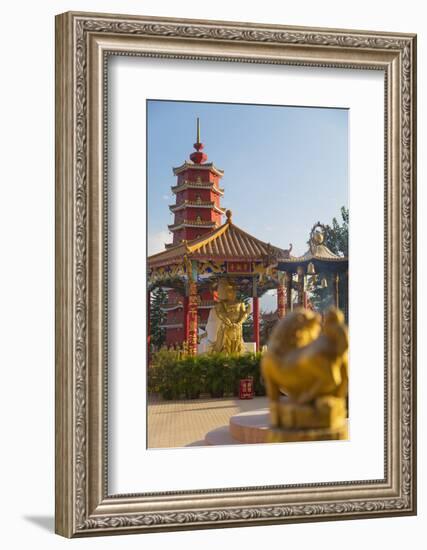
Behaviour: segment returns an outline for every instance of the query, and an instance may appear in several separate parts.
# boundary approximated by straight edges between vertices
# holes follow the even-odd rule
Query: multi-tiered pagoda
[[[199,119],[197,119],[197,140],[194,146],[195,150],[190,156],[191,162],[186,161],[179,167],[173,169],[173,173],[177,178],[177,184],[171,188],[176,197],[176,202],[168,207],[174,215],[174,223],[168,226],[173,235],[173,242],[168,247],[200,237],[220,225],[225,212],[220,205],[220,199],[224,192],[219,186],[220,180],[225,172],[215,167],[213,163],[207,163],[207,155],[203,152],[204,146],[200,141],[200,126]]]
[[[168,206],[174,215],[174,222],[167,227],[173,234],[173,242],[165,245],[167,250],[177,245],[198,239],[221,225],[225,211],[220,204],[220,200],[224,193],[220,186],[220,180],[224,174],[223,170],[218,169],[213,163],[207,163],[207,154],[203,151],[204,146],[200,138],[200,121],[197,117],[197,133],[196,142],[193,146],[195,150],[190,156],[190,162],[186,161],[180,166],[172,169],[177,179],[176,185],[171,189],[175,196],[175,204]],[[181,343],[185,339],[184,330],[185,321],[184,316],[187,310],[186,298],[171,289],[168,293],[168,304],[165,308],[167,316],[165,324],[167,345]],[[214,304],[214,292],[206,290],[199,294],[198,315],[198,324],[201,328],[206,325],[209,313]]]

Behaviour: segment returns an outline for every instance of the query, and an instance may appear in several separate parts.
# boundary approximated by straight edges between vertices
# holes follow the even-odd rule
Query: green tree
[[[333,253],[344,256],[348,256],[348,236],[349,214],[349,210],[342,206],[341,209],[341,213],[342,223],[340,224],[334,216],[332,222],[332,226],[328,225],[325,226],[325,244]]]
[[[349,210],[343,206],[340,211],[341,215],[341,223],[334,217],[331,225],[325,225],[325,244],[333,253],[343,256],[348,256],[348,237],[349,215]],[[333,289],[334,287],[333,274],[320,274],[320,277],[308,277],[308,287],[309,297],[316,310],[323,312],[329,307],[334,304]],[[342,294],[348,290],[342,286],[339,299],[342,304],[345,298]],[[327,282],[327,286],[322,289],[321,282],[325,278]]]
[[[164,289],[159,287],[152,291],[150,295],[150,344],[155,349],[160,349],[163,344],[164,344],[166,335],[166,329],[161,326],[166,320],[166,312],[161,308],[168,302],[168,294]]]

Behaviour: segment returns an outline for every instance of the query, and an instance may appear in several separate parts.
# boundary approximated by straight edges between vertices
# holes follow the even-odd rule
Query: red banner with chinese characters
[[[252,273],[252,262],[240,261],[235,261],[231,262],[227,262],[227,273],[239,274],[243,274]]]
[[[245,379],[240,379],[239,392],[239,399],[252,399],[254,396],[253,377],[249,377]]]

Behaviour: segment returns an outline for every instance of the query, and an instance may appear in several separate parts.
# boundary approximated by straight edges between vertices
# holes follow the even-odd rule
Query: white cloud
[[[163,194],[165,195],[162,195],[162,199],[166,201],[168,201],[172,199],[173,198],[169,195],[167,194]]]
[[[165,230],[154,233],[149,233],[148,238],[148,256],[165,250],[165,243],[171,242],[171,237],[168,231]]]

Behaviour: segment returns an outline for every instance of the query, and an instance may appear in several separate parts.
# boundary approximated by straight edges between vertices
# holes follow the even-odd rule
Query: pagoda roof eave
[[[189,169],[203,170],[207,170],[212,172],[221,177],[224,175],[224,171],[218,168],[212,163],[197,164],[189,161],[185,161],[181,166],[175,167],[174,166],[173,171],[174,175],[177,175]]]
[[[309,263],[312,263],[317,271],[345,271],[348,267],[348,257],[343,256],[339,256],[333,253],[324,245],[320,245],[318,246],[314,246],[314,250],[309,249],[304,255],[298,257],[292,256],[288,258],[280,258],[278,262],[278,270],[292,272],[298,267],[307,268]]]
[[[197,190],[206,189],[221,196],[225,195],[224,194],[224,189],[215,186],[214,182],[200,182],[202,183],[186,181],[178,185],[171,187],[172,193],[176,194],[187,189],[195,189]]]
[[[171,232],[179,230],[179,229],[188,227],[193,228],[199,229],[214,228],[217,222],[213,221],[208,221],[205,223],[192,222],[192,220],[182,220],[184,221],[173,224],[168,225],[168,228]]]
[[[214,202],[210,201],[200,202],[186,200],[179,204],[173,204],[169,205],[169,208],[172,213],[188,208],[194,208],[211,209],[216,212],[220,214],[225,214],[226,208],[218,207]]]
[[[341,256],[331,257],[324,257],[313,255],[308,255],[304,254],[303,256],[296,257],[292,256],[288,258],[279,258],[279,261],[283,263],[296,264],[303,263],[307,263],[311,261],[328,262],[348,262],[348,257]]]

